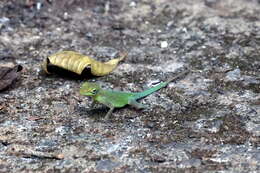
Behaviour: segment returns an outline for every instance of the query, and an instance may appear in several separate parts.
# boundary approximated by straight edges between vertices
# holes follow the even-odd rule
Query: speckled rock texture
[[[115,0],[111,1],[99,0],[56,0],[0,0],[0,66],[11,67],[17,64],[23,65],[21,79],[10,88],[0,93],[0,172],[107,172],[138,172],[142,173],[159,172],[260,172],[260,0],[252,0]],[[45,75],[41,68],[41,63],[48,56],[61,50],[73,50],[90,56],[103,62],[116,57],[120,52],[127,51],[129,56],[109,75],[97,78],[77,79],[59,74]],[[92,108],[90,98],[79,95],[79,87],[85,80],[98,82],[105,88],[136,92],[149,88],[155,83],[166,80],[188,68],[192,70],[189,74],[155,93],[139,101],[150,107],[141,111],[130,107],[115,110],[110,120],[105,120],[104,117],[108,109],[102,105]]]

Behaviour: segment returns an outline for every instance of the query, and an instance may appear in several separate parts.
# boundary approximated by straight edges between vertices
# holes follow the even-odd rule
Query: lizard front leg
[[[99,96],[97,100],[95,100],[102,104],[110,108],[110,109],[107,113],[105,117],[105,119],[109,119],[109,118],[113,111],[116,106],[115,105],[113,101],[114,100],[109,97],[106,97],[106,95],[101,95],[103,96]]]
[[[97,104],[97,103],[94,99],[91,104],[91,108],[95,108]]]
[[[111,106],[109,111],[107,113],[105,117],[106,120],[108,120],[114,109],[115,108]]]

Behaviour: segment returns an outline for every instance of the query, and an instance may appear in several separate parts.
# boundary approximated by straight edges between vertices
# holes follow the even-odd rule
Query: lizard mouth
[[[93,94],[83,89],[80,89],[79,93],[81,94],[79,95],[92,96],[93,96]]]

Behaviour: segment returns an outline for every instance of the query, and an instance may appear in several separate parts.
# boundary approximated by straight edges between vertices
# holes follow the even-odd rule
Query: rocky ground
[[[99,0],[63,0],[59,1],[35,0],[0,0],[0,66],[12,66],[18,64],[23,65],[22,78],[10,88],[0,93],[0,172],[170,172],[212,172],[216,171],[229,172],[260,172],[260,16],[260,0],[152,0],[115,0],[111,1]],[[103,119],[108,109],[104,107],[90,108],[92,99],[79,95],[79,88],[84,80],[58,75],[46,75],[41,69],[40,65],[45,58],[61,50],[73,50],[90,56],[102,62],[116,57],[119,52],[128,51],[128,56],[113,73],[103,77],[86,79],[100,83],[104,88],[118,89],[128,91],[140,91],[152,86],[154,82],[164,81],[188,68],[192,70],[189,74],[157,92],[141,100],[142,103],[148,105],[149,109],[141,110],[127,107],[114,111],[112,118],[108,121]]]

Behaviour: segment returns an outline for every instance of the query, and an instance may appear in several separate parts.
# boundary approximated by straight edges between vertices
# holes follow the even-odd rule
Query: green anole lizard
[[[169,83],[184,75],[190,71],[187,70],[172,78],[165,82],[162,82],[157,85],[142,92],[135,92],[137,93],[119,91],[107,90],[101,88],[97,83],[85,82],[83,84],[80,89],[80,94],[83,95],[90,96],[94,99],[93,104],[95,104],[95,102],[98,102],[105,105],[110,108],[110,109],[106,115],[105,117],[107,120],[112,113],[114,109],[115,108],[119,108],[123,107],[128,104],[139,109],[144,108],[146,108],[146,106],[142,104],[137,102],[137,100],[147,96],[160,89],[167,86],[168,84]]]

